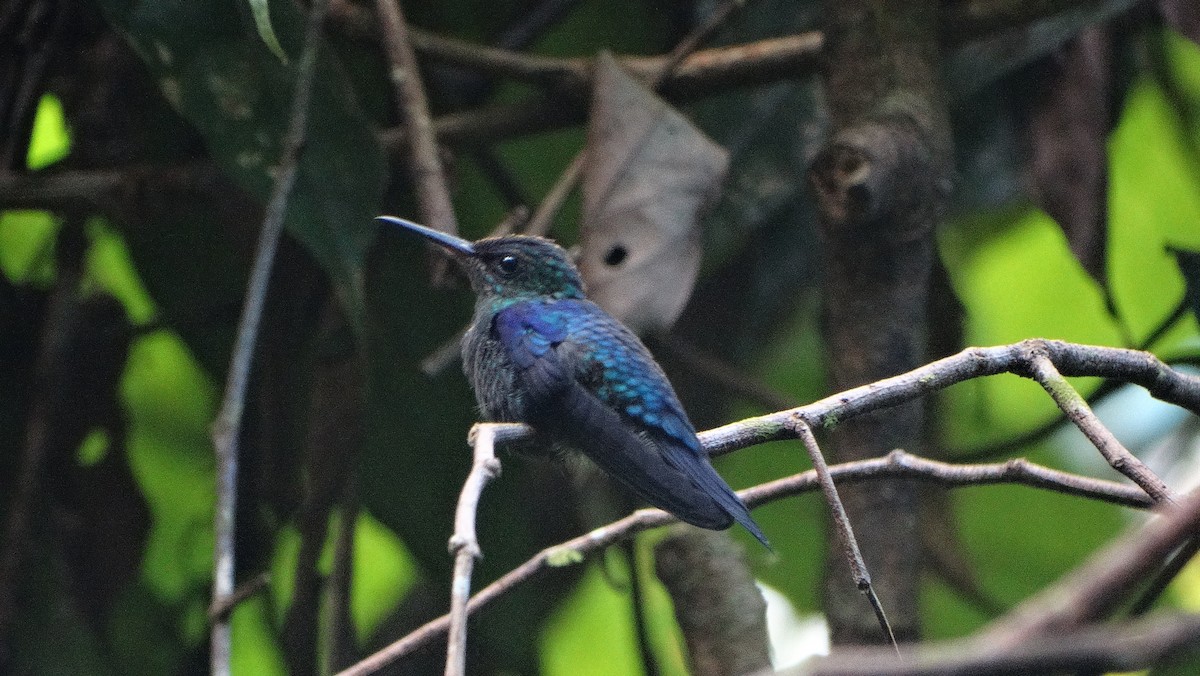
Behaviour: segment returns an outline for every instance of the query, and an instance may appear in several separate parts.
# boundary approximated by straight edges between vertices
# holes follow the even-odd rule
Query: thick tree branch
[[[926,338],[935,225],[947,208],[953,161],[948,115],[939,79],[938,4],[887,0],[831,0],[826,5],[828,43],[825,88],[834,131],[810,168],[809,177],[819,212],[819,234],[823,248],[823,334],[833,387],[840,389],[874,381],[917,367],[927,354]],[[843,492],[846,511],[857,525],[864,560],[875,572],[874,587],[888,609],[897,638],[912,640],[919,636],[918,587],[920,579],[919,494],[914,485],[899,481]],[[924,409],[916,405],[896,408],[856,419],[833,435],[827,449],[836,461],[856,460],[880,455],[895,447],[916,448],[924,438]],[[823,600],[834,643],[878,642],[877,617],[855,598],[854,586],[834,560],[841,555],[830,550]]]
[[[718,676],[753,673],[770,667],[770,650],[766,624],[766,606],[747,562],[744,549],[723,533],[682,525],[673,528],[669,536],[655,545],[654,556],[656,574],[671,596],[676,617],[688,647],[692,676]]]

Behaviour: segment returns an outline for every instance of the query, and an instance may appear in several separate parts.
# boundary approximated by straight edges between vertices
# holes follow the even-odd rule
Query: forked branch
[[[919,398],[954,384],[982,376],[1011,373],[1039,380],[1061,406],[1071,406],[1078,394],[1062,376],[1097,376],[1138,384],[1160,399],[1200,413],[1200,379],[1171,369],[1151,354],[1126,349],[1081,345],[1037,339],[1000,347],[972,348],[898,376],[848,390],[805,406],[743,420],[698,435],[710,454],[716,455],[784,438],[810,439],[812,427],[833,427],[845,419]],[[828,467],[828,480],[846,483],[894,477],[928,481],[945,486],[975,486],[999,483],[1018,483],[1142,509],[1163,502],[1171,515],[1178,513],[1164,485],[1144,466],[1131,474],[1128,450],[1112,448],[1111,434],[1096,418],[1084,416],[1087,436],[1096,443],[1110,444],[1101,451],[1114,467],[1135,480],[1135,486],[1063,472],[1018,459],[996,464],[958,465],[920,458],[898,450],[884,457]],[[642,509],[618,521],[542,551],[465,601],[464,595],[455,604],[454,623],[465,623],[466,616],[549,568],[579,562],[589,554],[648,529],[675,521],[659,509]],[[449,630],[450,614],[432,621],[348,669],[342,675],[369,674]],[[752,507],[818,488],[822,485],[815,469],[744,490],[738,494]],[[456,523],[457,556],[474,559],[474,508],[484,480],[469,478],[459,509],[470,511],[470,520]],[[523,425],[503,425],[495,433],[513,441],[530,433]],[[476,432],[476,472],[487,472],[489,448],[480,450],[480,438]],[[1163,535],[1144,538],[1170,550],[1175,523]],[[455,575],[455,592],[469,590],[469,568],[464,575]],[[816,461],[821,457],[814,443],[806,444]]]

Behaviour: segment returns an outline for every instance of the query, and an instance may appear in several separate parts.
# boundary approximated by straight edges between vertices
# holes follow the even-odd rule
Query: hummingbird
[[[581,276],[565,250],[546,238],[517,235],[490,237],[473,242],[396,217],[381,216],[376,219],[415,232],[445,249],[464,271],[477,298],[473,318],[461,344],[463,370],[473,387],[481,414],[492,422],[522,422],[533,428],[537,437],[555,446],[576,449],[640,498],[691,525],[720,531],[738,522],[769,549],[770,545],[744,503],[715,471],[666,375],[637,335],[586,297]]]

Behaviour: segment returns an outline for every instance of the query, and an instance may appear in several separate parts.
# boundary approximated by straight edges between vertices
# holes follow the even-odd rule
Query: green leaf
[[[288,57],[279,42],[271,22],[268,0],[248,0],[258,32],[263,41],[284,65],[288,64]]]
[[[271,192],[289,120],[295,85],[296,68],[285,66],[260,43],[231,0],[169,0],[151,3],[129,3],[122,0],[102,0],[100,4],[110,22],[124,35],[146,63],[164,96],[200,133],[217,163],[240,187],[265,202]],[[363,313],[362,262],[375,230],[372,219],[380,210],[386,170],[383,153],[370,124],[363,114],[343,71],[331,54],[323,50],[316,63],[308,128],[285,221],[286,230],[299,240],[329,275],[354,324],[359,324]],[[293,3],[277,3],[272,18],[280,42],[293,52],[299,51],[302,40],[304,17]]]

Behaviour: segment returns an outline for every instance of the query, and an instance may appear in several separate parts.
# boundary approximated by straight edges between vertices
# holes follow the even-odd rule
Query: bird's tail
[[[535,427],[548,429],[580,450],[605,471],[648,502],[693,525],[714,530],[726,529],[736,520],[769,549],[770,545],[744,504],[715,471],[702,451],[693,450],[677,439],[661,434],[651,434],[649,438],[632,430],[617,414],[578,384],[573,384],[560,394],[555,403],[569,411],[570,415],[549,415],[533,421]]]
[[[700,485],[703,491],[714,499],[736,522],[740,524],[769,550],[773,551],[769,542],[759,526],[754,520],[745,504],[720,476],[711,465],[706,458],[697,458],[695,466],[689,469],[688,473],[695,482]]]

